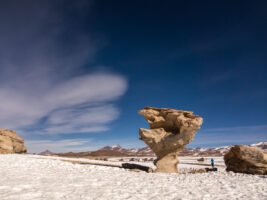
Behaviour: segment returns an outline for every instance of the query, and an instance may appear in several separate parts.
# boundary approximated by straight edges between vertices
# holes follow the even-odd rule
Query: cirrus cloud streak
[[[104,42],[95,36],[93,38],[80,20],[86,11],[90,10],[91,3],[87,5],[86,1],[73,2],[70,6],[76,17],[68,20],[68,9],[62,9],[66,6],[62,0],[57,2],[51,1],[39,2],[31,1],[14,3],[7,1],[1,2],[0,11],[0,93],[0,126],[2,127],[30,133],[61,134],[65,133],[98,132],[109,130],[109,123],[118,118],[119,110],[116,106],[116,102],[125,92],[127,88],[127,79],[119,74],[96,70],[90,69],[90,65]],[[69,28],[75,26],[75,29]],[[7,18],[10,20],[2,20]]]

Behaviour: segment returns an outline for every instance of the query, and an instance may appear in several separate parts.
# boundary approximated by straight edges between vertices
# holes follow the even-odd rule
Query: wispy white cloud
[[[236,131],[245,133],[246,132],[253,132],[266,131],[267,133],[267,125],[257,125],[253,126],[242,126],[230,127],[214,128],[203,129],[204,132],[218,133],[219,132],[236,132]]]
[[[2,89],[0,85],[0,102],[1,100],[0,109],[1,113],[0,120],[2,127],[17,129],[33,125],[45,116],[48,121],[49,128],[57,126],[57,130],[62,130],[62,126],[76,128],[76,131],[79,132],[78,126],[84,130],[90,128],[81,126],[85,124],[91,125],[96,124],[101,125],[109,122],[118,117],[118,111],[116,107],[110,103],[123,95],[127,87],[127,83],[125,79],[119,75],[111,74],[97,73],[80,77],[73,84],[73,81],[64,81],[64,85],[55,85],[46,89],[33,89],[29,92],[25,91],[25,88],[20,90],[12,88]],[[90,107],[84,107],[83,104],[89,105],[94,104]],[[100,105],[93,105],[97,102],[102,104]],[[56,130],[55,127],[53,132]]]
[[[58,153],[61,152],[66,152],[71,151],[75,152],[84,150],[89,150],[88,147],[91,142],[90,140],[86,139],[65,139],[63,140],[30,140],[26,141],[26,144],[28,148],[30,153],[39,153],[46,150],[50,150],[50,151]],[[87,145],[87,149],[86,148]]]
[[[223,82],[227,81],[235,76],[235,72],[232,70],[228,70],[226,71],[225,71],[221,73],[211,75],[206,81],[208,84],[214,84]]]
[[[1,29],[0,40],[0,126],[6,128],[18,130],[18,131],[29,130],[28,134],[41,133],[60,134],[64,133],[97,132],[108,130],[108,124],[119,116],[119,110],[114,104],[116,100],[124,94],[127,88],[127,79],[121,75],[114,73],[102,71],[94,72],[84,72],[82,67],[90,64],[99,48],[98,38],[92,38],[90,32],[84,30],[76,24],[75,19],[69,22],[57,3],[29,1],[21,3],[21,6],[6,2],[0,7],[0,29]],[[81,13],[82,6],[75,6],[71,9],[79,9],[77,13]],[[75,24],[75,30],[68,27]],[[2,19],[8,18],[8,23]],[[80,3],[73,2],[75,5]]]
[[[239,144],[247,144],[259,142],[263,141],[267,141],[267,125],[257,125],[253,126],[247,126],[229,127],[213,128],[201,129],[197,134],[195,139],[191,145],[196,146],[221,146],[226,144],[230,145]]]
[[[118,144],[126,148],[140,148],[145,146],[145,144],[135,138],[113,138],[105,140],[97,140],[85,138],[82,138],[78,139],[71,139],[51,140],[47,139],[43,140],[26,140],[26,145],[29,153],[38,153],[47,150],[49,150],[57,153],[62,152],[76,152],[89,151],[93,151],[108,145],[110,146]]]
[[[100,132],[107,131],[109,128],[107,124],[115,119],[119,116],[119,111],[114,105],[105,103],[101,105],[96,105],[88,107],[79,106],[75,107],[75,106],[57,110],[53,112],[48,116],[45,124],[43,129],[39,127],[39,131],[42,133],[55,134],[60,133],[65,134],[69,133],[90,132]]]

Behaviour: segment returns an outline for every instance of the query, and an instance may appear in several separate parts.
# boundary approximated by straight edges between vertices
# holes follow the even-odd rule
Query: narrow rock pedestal
[[[184,146],[192,141],[195,135],[197,130],[199,129],[203,122],[202,118],[193,114],[193,112],[187,111],[164,108],[159,108],[147,107],[139,111],[139,114],[144,116],[150,126],[150,129],[139,128],[140,139],[144,141],[152,150],[156,154],[157,158],[155,161],[155,165],[157,166],[156,172],[178,173],[177,166],[178,162],[178,155],[180,151],[184,148]]]

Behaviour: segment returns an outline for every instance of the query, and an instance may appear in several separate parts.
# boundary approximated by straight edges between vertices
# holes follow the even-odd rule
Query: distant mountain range
[[[146,156],[148,157],[155,156],[151,149],[149,147],[139,148],[129,148],[131,149],[124,148],[119,145],[116,145],[112,146],[106,146],[102,148],[95,151],[80,152],[76,153],[72,152],[64,153],[54,153],[48,150],[47,150],[43,152],[39,153],[39,155],[44,155],[48,156],[51,155],[55,155],[67,157],[89,157],[87,158],[94,157],[114,157],[135,156]],[[227,152],[228,152],[231,147],[232,146],[223,146],[225,147],[209,148],[199,148],[201,147],[193,148],[186,148],[181,151],[180,156],[222,156]],[[267,142],[260,142],[258,143],[249,145],[252,146],[257,147],[267,151]]]

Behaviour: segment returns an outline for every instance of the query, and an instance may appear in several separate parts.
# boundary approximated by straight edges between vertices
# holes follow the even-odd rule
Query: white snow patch
[[[260,143],[252,144],[250,145],[252,146],[258,146],[267,145],[267,142],[258,142]]]
[[[17,199],[21,200],[38,199],[52,200],[61,199],[74,200],[85,199],[89,200],[94,199],[158,199],[162,200],[175,199],[207,199],[250,199],[261,200],[266,199],[267,193],[267,176],[261,176],[229,173],[221,171],[215,173],[193,174],[175,174],[147,173],[143,172],[137,173],[118,168],[90,165],[83,165],[70,163],[52,159],[52,157],[24,155],[0,155],[0,199],[3,200]],[[184,158],[184,160],[190,161],[191,158]]]

